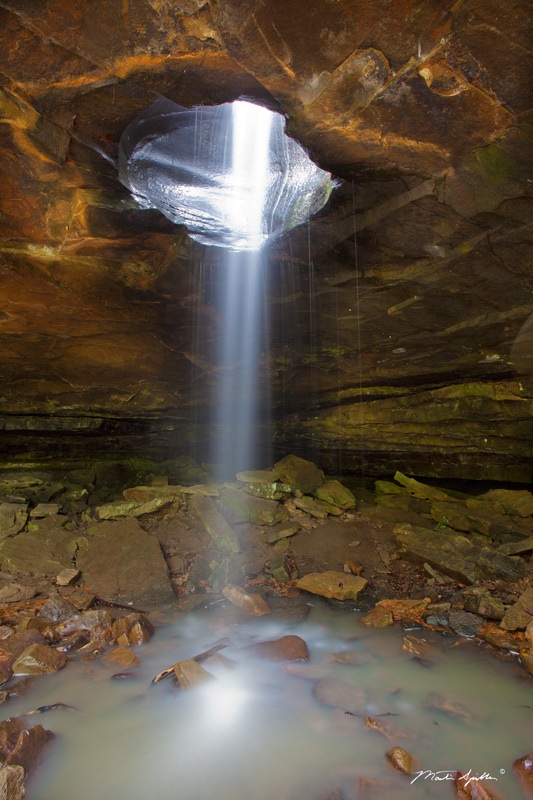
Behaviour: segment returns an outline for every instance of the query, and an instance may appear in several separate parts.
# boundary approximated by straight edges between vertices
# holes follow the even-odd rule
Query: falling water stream
[[[126,681],[111,680],[112,670],[101,661],[83,661],[75,655],[63,671],[35,679],[26,695],[3,706],[3,717],[19,715],[39,706],[65,702],[77,710],[53,710],[37,720],[54,731],[57,737],[28,785],[27,800],[338,800],[366,800],[390,798],[451,798],[454,794],[450,780],[433,780],[429,774],[458,770],[489,773],[495,790],[508,800],[521,798],[511,762],[531,750],[531,685],[515,676],[515,664],[501,663],[475,646],[429,634],[436,651],[433,662],[422,664],[401,650],[402,629],[375,630],[362,627],[358,610],[333,607],[326,602],[310,598],[308,618],[292,623],[274,615],[247,621],[225,605],[185,613],[170,605],[151,615],[157,631],[149,644],[134,649],[143,662]],[[224,466],[230,474],[256,465],[259,394],[258,366],[266,321],[263,311],[264,258],[258,248],[268,237],[281,200],[272,196],[272,141],[281,134],[270,126],[276,115],[245,103],[234,104],[229,120],[226,113],[182,109],[166,101],[140,120],[144,138],[129,130],[123,148],[133,162],[129,173],[123,163],[122,178],[145,207],[159,207],[172,218],[196,226],[200,242],[215,235],[208,227],[215,212],[222,220],[216,234],[230,229],[230,247],[221,260],[223,290],[216,303],[221,326],[216,349],[216,409],[213,425],[212,463]],[[224,637],[226,659],[203,664],[217,678],[209,687],[177,692],[169,680],[151,686],[151,679],[161,670],[212,647]],[[304,638],[311,655],[307,664],[285,665],[245,657],[244,645],[291,633]],[[191,171],[172,161],[171,170],[182,182],[179,188],[167,184],[163,168],[172,160],[169,136],[175,120],[180,126],[182,153],[189,154],[193,170],[205,169],[204,161],[215,152],[223,188],[205,179],[199,189],[186,183]],[[353,689],[358,700],[351,712],[320,704],[315,682],[324,679]],[[418,759],[420,777],[395,774],[386,764],[385,753],[393,745],[402,745]],[[469,711],[461,721],[425,705],[429,692],[451,695]],[[164,116],[166,129],[153,167],[146,150],[154,147],[154,113]],[[226,131],[222,142],[213,142],[213,119]],[[367,714],[382,724],[382,734],[364,726]],[[312,204],[305,202],[293,216],[306,219]],[[282,170],[277,176],[284,191],[288,173]],[[188,203],[200,197],[200,210],[192,212]],[[146,186],[156,187],[156,200],[148,198]],[[199,130],[205,118],[211,126],[207,132]],[[290,146],[283,142],[279,156]]]

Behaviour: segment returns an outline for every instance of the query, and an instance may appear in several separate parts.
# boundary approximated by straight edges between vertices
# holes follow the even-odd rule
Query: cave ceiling
[[[220,280],[216,252],[209,255],[156,211],[141,211],[118,181],[115,164],[120,136],[133,117],[161,94],[183,105],[216,104],[245,96],[286,114],[288,130],[319,164],[344,181],[324,211],[308,225],[280,239],[269,251],[272,346],[263,366],[271,380],[279,446],[311,452],[313,440],[323,461],[335,468],[335,452],[366,449],[378,472],[392,451],[402,466],[424,474],[464,475],[480,468],[486,477],[525,480],[531,477],[532,397],[529,343],[520,333],[533,311],[532,218],[531,3],[527,0],[223,0],[0,0],[0,419],[5,432],[3,454],[9,458],[48,447],[46,436],[75,431],[106,432],[106,446],[138,446],[151,433],[163,453],[191,439],[190,421],[207,415],[213,392],[212,343],[221,323],[198,274],[213,286]],[[33,446],[20,444],[33,431]]]

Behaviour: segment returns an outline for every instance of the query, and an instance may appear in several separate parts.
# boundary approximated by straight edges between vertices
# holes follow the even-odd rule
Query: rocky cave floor
[[[177,469],[142,474],[142,484],[123,487],[44,480],[21,472],[5,474],[0,482],[0,704],[26,691],[34,676],[58,671],[71,661],[96,662],[113,678],[123,678],[142,661],[142,648],[161,624],[163,610],[184,612],[217,606],[232,625],[269,612],[285,620],[305,619],[308,598],[319,595],[331,606],[365,612],[360,623],[379,628],[396,624],[405,628],[402,650],[421,662],[432,661],[427,631],[439,632],[454,645],[482,651],[515,665],[515,679],[531,682],[533,674],[533,597],[531,553],[533,549],[533,494],[524,489],[495,488],[476,496],[428,485],[397,472],[394,481],[376,481],[374,491],[327,477],[313,463],[289,455],[269,470],[239,473],[235,482],[216,483],[191,460]],[[28,718],[10,717],[0,724],[0,779],[15,798],[23,796],[24,775],[37,761],[52,733]],[[278,662],[307,660],[306,643],[292,635],[265,646],[264,658]],[[207,653],[169,666],[168,673],[181,689],[202,681]],[[528,755],[514,765],[529,792],[533,783],[533,758]],[[390,756],[397,771],[411,771],[406,752]]]

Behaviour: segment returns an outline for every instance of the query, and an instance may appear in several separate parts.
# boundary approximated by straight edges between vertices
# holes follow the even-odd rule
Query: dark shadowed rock
[[[300,491],[305,494],[312,494],[324,481],[324,473],[314,463],[293,455],[289,455],[276,463],[273,470],[277,477],[284,483]]]
[[[144,531],[135,519],[117,522],[105,522],[90,526],[85,546],[78,553],[77,564],[84,574],[86,584],[93,592],[105,598],[138,605],[170,602],[174,597],[168,574],[168,570],[157,539]]]
[[[476,614],[465,611],[454,611],[449,614],[448,623],[452,630],[459,635],[467,637],[472,637],[478,635],[485,623],[482,617],[481,617]]]

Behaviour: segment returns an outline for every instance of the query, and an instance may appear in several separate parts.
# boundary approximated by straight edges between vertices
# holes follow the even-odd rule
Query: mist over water
[[[331,610],[326,603],[312,600],[309,618],[297,625],[266,617],[238,624],[228,609],[182,613],[171,611],[159,617],[159,627],[150,643],[135,649],[143,663],[127,681],[110,680],[111,669],[99,661],[71,663],[64,671],[35,680],[26,696],[10,701],[3,715],[16,715],[41,705],[62,702],[77,707],[79,714],[61,710],[29,719],[53,730],[57,735],[28,785],[27,800],[250,800],[323,800],[336,787],[347,800],[361,800],[359,778],[386,782],[367,796],[403,800],[447,799],[453,794],[450,782],[437,784],[392,773],[385,764],[385,753],[394,743],[403,746],[420,760],[420,769],[489,771],[497,780],[490,787],[508,800],[522,798],[511,769],[512,760],[530,751],[531,716],[529,683],[513,679],[513,666],[449,644],[436,634],[432,642],[443,651],[433,666],[423,666],[401,651],[402,629],[374,630],[358,625],[358,612]],[[314,681],[291,673],[282,665],[246,658],[240,648],[252,642],[276,638],[288,633],[304,637],[310,652],[310,665],[329,678],[362,688],[361,717],[347,715],[341,710],[319,705],[312,695]],[[198,654],[224,638],[230,643],[222,652],[230,661],[230,665],[203,663],[216,679],[213,687],[176,691],[167,679],[151,687],[152,677],[176,661]],[[461,722],[424,707],[425,696],[432,690],[451,695],[475,713],[472,722]],[[399,731],[399,740],[390,742],[380,734],[365,728],[364,715],[393,714],[377,720]],[[361,662],[357,667],[331,659],[336,652],[359,655]]]

